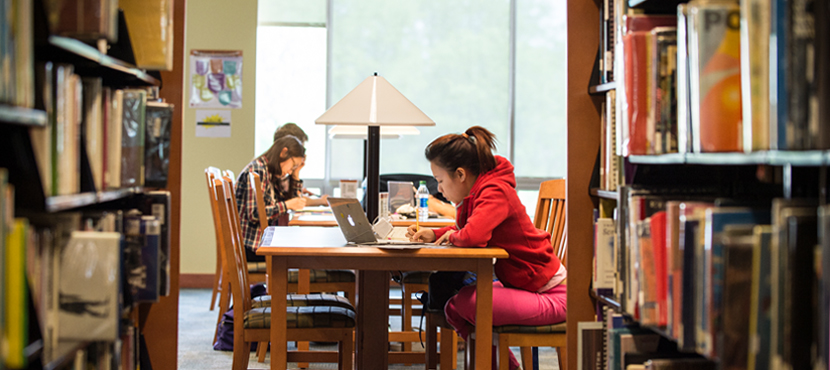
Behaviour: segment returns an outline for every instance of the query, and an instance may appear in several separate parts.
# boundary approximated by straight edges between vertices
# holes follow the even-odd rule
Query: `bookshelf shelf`
[[[763,151],[747,153],[676,153],[660,155],[630,156],[629,161],[636,164],[682,164],[705,165],[755,165],[760,164],[776,166],[790,165],[795,166],[822,166],[830,162],[830,151],[817,151]]]
[[[92,342],[84,341],[79,342],[60,342],[58,345],[58,353],[62,354],[50,362],[43,364],[43,370],[56,370],[65,368],[74,361],[77,351],[87,348]]]
[[[645,9],[646,10],[657,13],[671,13],[676,12],[676,6],[679,4],[688,2],[688,0],[628,0],[628,6],[631,8]]]
[[[12,106],[0,104],[0,122],[37,127],[45,127],[47,123],[47,116],[45,111],[33,109]]]
[[[593,196],[600,197],[598,198],[617,200],[618,198],[618,194],[616,191],[612,191],[602,190],[596,188],[592,188],[589,193]]]
[[[592,290],[591,295],[592,297],[604,305],[610,307],[619,313],[623,313],[622,309],[621,304],[617,302],[613,299],[605,296],[596,294]]]
[[[102,53],[95,48],[78,40],[66,37],[52,35],[48,39],[49,45],[61,51],[97,64],[116,74],[116,75],[129,84],[136,84],[157,86],[160,85],[160,81],[150,75],[145,71],[125,62]],[[95,75],[101,75],[102,71],[99,68],[95,70]],[[83,73],[83,68],[78,70]]]
[[[603,84],[591,86],[589,88],[589,94],[594,95],[600,95],[612,90],[616,90],[616,82],[609,82]]]
[[[628,158],[631,163],[640,164],[680,164],[685,163],[685,155],[680,153],[669,153],[671,154],[653,155],[641,155],[629,156]]]
[[[46,198],[46,210],[49,212],[63,211],[99,203],[107,202],[127,197],[141,192],[141,187],[134,187],[98,192],[88,192],[76,194],[59,196],[54,196]]]

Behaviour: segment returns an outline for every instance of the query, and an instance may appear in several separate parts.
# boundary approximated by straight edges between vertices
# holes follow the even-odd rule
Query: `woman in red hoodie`
[[[475,125],[462,134],[450,134],[437,138],[425,148],[425,156],[430,162],[432,172],[438,183],[438,190],[457,207],[457,225],[436,229],[423,228],[418,232],[411,226],[407,233],[411,240],[452,245],[458,247],[498,247],[506,250],[510,258],[497,260],[494,267],[498,282],[493,283],[493,325],[547,325],[566,321],[566,270],[553,252],[548,232],[535,228],[517,194],[514,167],[506,158],[491,154],[495,147],[495,136],[484,128]],[[475,285],[463,288],[446,303],[445,310],[447,320],[465,340],[469,337],[468,325],[475,324]],[[520,365],[511,352],[510,369],[516,369]]]

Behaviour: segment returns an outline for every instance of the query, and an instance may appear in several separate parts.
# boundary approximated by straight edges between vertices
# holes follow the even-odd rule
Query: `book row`
[[[148,93],[152,94],[152,90],[140,89],[113,89],[103,86],[101,78],[93,77],[82,77],[74,73],[74,66],[66,64],[46,62],[36,65],[37,86],[44,91],[38,102],[47,112],[49,123],[45,128],[34,127],[29,131],[44,193],[48,196],[75,194],[84,191],[99,191],[124,187],[148,186],[165,187],[169,154],[170,133],[173,105],[148,101]]]
[[[50,214],[14,214],[13,209],[13,192],[4,169],[0,174],[0,188],[6,195],[2,200],[4,220],[0,233],[4,271],[0,309],[4,312],[0,326],[8,353],[5,364],[11,368],[25,368],[27,360],[24,349],[37,338],[29,338],[30,324],[39,326],[43,345],[42,360],[47,363],[65,355],[80,342],[104,342],[113,343],[126,335],[135,322],[129,318],[132,307],[141,302],[155,302],[170,292],[170,231],[168,222],[170,211],[170,193],[161,191],[147,192],[127,200],[123,211],[104,204],[93,210]]]
[[[830,148],[830,117],[824,107],[828,105],[830,82],[830,58],[828,54],[830,27],[827,17],[828,2],[811,0],[694,0],[678,5],[676,15],[637,14],[626,8],[625,0],[605,0],[603,8],[600,50],[600,81],[616,81],[614,109],[619,121],[615,131],[613,149],[610,141],[605,145],[619,156],[662,154],[666,153],[743,152],[774,150],[822,150]]]
[[[829,313],[826,302],[830,301],[828,278],[822,271],[830,266],[830,206],[820,206],[815,199],[773,199],[771,204],[757,205],[719,199],[685,199],[622,186],[616,219],[598,218],[595,225],[595,256],[593,288],[597,294],[618,300],[623,310],[641,324],[659,329],[676,341],[679,350],[691,351],[719,361],[722,368],[766,369],[827,367]]]
[[[577,338],[578,348],[577,369],[583,370],[717,370],[717,363],[693,353],[680,351],[673,342],[657,333],[630,320],[609,308],[600,311],[599,321],[591,322],[581,322],[577,323],[578,333]]]

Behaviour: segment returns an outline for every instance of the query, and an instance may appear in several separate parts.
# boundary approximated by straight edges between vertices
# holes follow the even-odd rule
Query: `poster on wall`
[[[196,137],[231,137],[231,110],[200,110],[196,110]]]
[[[242,51],[198,50],[191,50],[190,57],[190,108],[242,108]]]

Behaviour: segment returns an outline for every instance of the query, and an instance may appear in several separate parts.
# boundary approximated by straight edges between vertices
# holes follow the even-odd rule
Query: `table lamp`
[[[359,138],[367,137],[367,144],[365,153],[367,185],[366,209],[368,220],[374,220],[378,214],[379,172],[379,140],[382,134],[393,135],[398,138],[404,132],[419,132],[414,126],[435,126],[434,122],[396,89],[386,79],[376,74],[367,78],[314,121],[318,124],[345,126],[368,126],[365,136],[360,134]],[[352,128],[337,130],[354,132]]]

